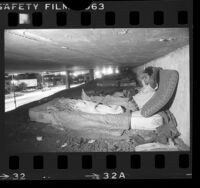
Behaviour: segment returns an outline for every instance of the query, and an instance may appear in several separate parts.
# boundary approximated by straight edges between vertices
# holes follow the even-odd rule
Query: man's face
[[[139,79],[142,83],[143,86],[145,86],[149,84],[150,82],[150,77],[147,73],[143,73],[140,77]]]
[[[144,73],[144,82],[146,85],[150,84],[150,76],[146,73]]]

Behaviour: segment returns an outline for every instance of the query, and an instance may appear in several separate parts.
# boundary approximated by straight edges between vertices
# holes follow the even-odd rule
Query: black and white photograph
[[[4,69],[5,98],[4,113],[4,137],[6,150],[13,152],[135,152],[164,151],[190,151],[190,63],[189,28],[120,28],[90,29],[6,29],[4,35]]]

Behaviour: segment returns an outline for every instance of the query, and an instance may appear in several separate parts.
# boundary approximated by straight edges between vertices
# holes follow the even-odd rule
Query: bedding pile
[[[147,149],[145,148],[155,149],[160,148],[168,150],[169,149],[176,149],[173,144],[166,146],[170,141],[175,142],[180,134],[177,129],[177,124],[174,116],[168,109],[164,108],[164,103],[167,103],[168,99],[174,91],[174,89],[177,83],[177,73],[167,69],[164,73],[160,74],[160,85],[157,85],[157,88],[147,85],[141,89],[133,87],[127,89],[123,88],[119,88],[120,84],[135,86],[135,84],[131,85],[130,79],[118,80],[120,79],[110,80],[101,80],[97,82],[97,86],[114,86],[109,91],[109,87],[104,88],[100,93],[98,89],[86,92],[83,90],[79,99],[61,98],[57,98],[49,102],[33,108],[29,109],[29,116],[31,121],[46,123],[55,127],[63,127],[78,130],[94,130],[98,133],[107,130],[113,133],[117,131],[116,136],[120,136],[125,134],[125,132],[138,131],[142,133],[146,131],[150,133],[151,137],[150,139],[143,139],[139,136],[134,134],[134,139],[139,140],[138,143],[141,142],[140,145],[145,144],[135,150],[142,151]],[[169,79],[172,76],[174,75],[174,79]],[[161,84],[163,80],[164,84]],[[161,77],[166,77],[165,79]],[[166,93],[168,93],[166,98]]]
[[[94,96],[92,98],[86,95],[84,91],[82,93],[82,98],[87,99],[87,100],[80,99],[58,98],[36,107],[29,109],[29,116],[31,121],[41,122],[56,127],[61,127],[68,128],[76,130],[94,130],[94,129],[98,132],[104,132],[116,136],[121,136],[125,130],[135,130],[140,131],[143,136],[143,131],[149,131],[151,138],[146,141],[141,142],[141,144],[151,143],[155,143],[168,144],[168,140],[171,139],[173,140],[179,136],[179,134],[176,128],[176,123],[175,119],[172,114],[168,111],[163,111],[150,117],[146,118],[141,115],[141,111],[137,111],[125,110],[121,106],[115,105],[110,105],[108,98],[112,99],[109,101],[113,102],[114,100],[113,96],[106,97]],[[98,99],[102,103],[97,103],[90,100],[93,99]],[[134,139],[138,140],[138,135],[134,135]],[[126,107],[126,101],[123,101]],[[108,103],[109,105],[103,105]]]
[[[95,84],[99,87],[107,87],[111,86],[116,87],[136,87],[136,84],[135,79],[129,77],[126,73],[125,75],[118,75],[110,77],[108,76],[102,79],[98,80],[97,79],[97,84]],[[131,72],[131,77],[132,77],[133,72],[132,74]]]

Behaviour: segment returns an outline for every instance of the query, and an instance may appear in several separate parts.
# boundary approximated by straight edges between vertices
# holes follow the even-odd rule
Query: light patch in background
[[[111,66],[108,67],[98,68],[97,67],[94,71],[94,78],[96,79],[104,77],[103,76],[103,75],[107,75],[118,74],[119,72],[119,68],[117,67],[115,68]]]
[[[25,13],[21,14],[20,12],[19,17],[19,24],[30,24],[30,15],[28,14],[23,14]]]

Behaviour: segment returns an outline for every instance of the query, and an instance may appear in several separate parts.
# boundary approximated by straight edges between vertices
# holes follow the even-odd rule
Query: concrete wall
[[[144,67],[153,66],[157,67],[161,67],[164,69],[173,69],[178,71],[179,75],[179,81],[176,95],[173,103],[170,109],[170,110],[174,115],[177,121],[178,127],[179,132],[180,130],[181,136],[180,136],[189,147],[190,145],[190,94],[189,65],[189,46],[187,45],[172,52],[165,56],[158,59],[152,61],[142,66],[138,67],[133,70],[138,74],[145,69],[144,68]]]

